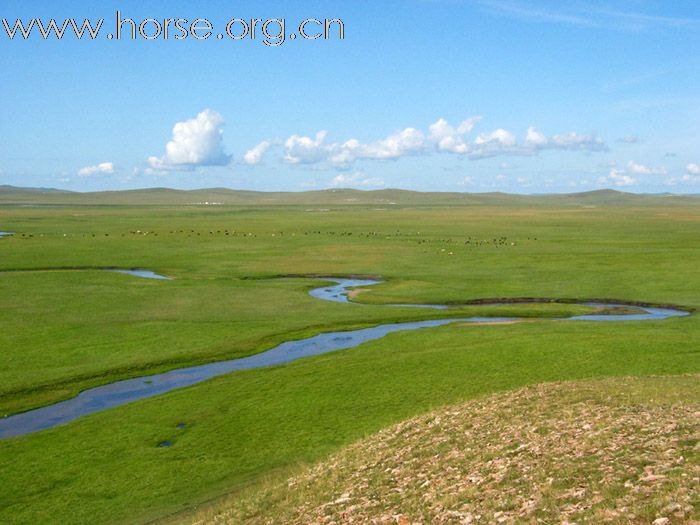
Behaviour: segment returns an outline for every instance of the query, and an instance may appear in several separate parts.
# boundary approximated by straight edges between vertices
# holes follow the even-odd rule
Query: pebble
[[[344,493],[338,499],[333,502],[336,504],[340,504],[348,502],[351,499],[349,494],[348,493]]]

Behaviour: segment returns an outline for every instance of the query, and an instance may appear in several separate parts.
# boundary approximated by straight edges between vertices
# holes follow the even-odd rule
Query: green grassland
[[[205,193],[177,204],[157,191],[114,196],[0,191],[0,230],[18,232],[0,242],[0,413],[13,413],[70,396],[84,388],[118,379],[257,352],[289,339],[394,321],[443,317],[446,312],[378,306],[382,303],[464,303],[475,299],[531,297],[571,299],[603,298],[700,308],[700,199],[603,194],[553,197],[478,196],[459,200],[454,195],[421,197],[411,192],[302,194],[265,203],[265,194],[250,195],[250,202],[217,206],[186,205],[210,197]],[[264,370],[239,372],[155,398],[85,417],[68,425],[0,443],[0,523],[135,523],[190,510],[204,501],[241,490],[272,475],[283,475],[391,424],[433,408],[498,391],[540,382],[613,376],[695,373],[700,372],[700,321],[694,316],[657,322],[592,323],[545,320],[504,326],[451,326],[393,335],[359,347]],[[358,295],[363,306],[326,303],[305,293],[319,284],[310,275],[380,275],[386,282]],[[446,314],[457,318],[472,315],[559,317],[587,310],[573,304],[461,306]],[[97,271],[107,267],[146,268],[175,278],[170,282]],[[174,442],[171,448],[157,448],[162,440]]]

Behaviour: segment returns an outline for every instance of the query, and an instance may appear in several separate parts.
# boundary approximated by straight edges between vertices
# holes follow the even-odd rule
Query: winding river
[[[105,271],[130,275],[138,277],[145,278],[161,280],[172,280],[172,278],[158,274],[149,270],[137,269],[106,269]]]
[[[324,333],[304,339],[284,342],[264,352],[246,357],[174,370],[159,374],[120,381],[86,390],[75,397],[61,402],[0,419],[0,439],[24,435],[70,422],[80,417],[205,381],[211,378],[239,370],[269,367],[324,353],[355,347],[366,342],[376,340],[388,334],[446,325],[452,323],[495,323],[518,320],[518,318],[500,317],[469,317],[383,324],[372,328]],[[336,283],[311,290],[310,295],[321,300],[345,303],[350,303],[348,296],[349,289],[374,285],[382,281],[361,279],[322,278],[321,281]],[[582,315],[565,318],[570,321],[648,321],[688,315],[685,311],[665,308],[637,307],[644,313],[621,315]],[[120,272],[146,278],[165,279],[169,278],[144,270],[119,270]],[[403,305],[392,306],[433,308],[443,310],[449,307],[444,305]],[[608,304],[582,303],[589,306],[625,306]]]

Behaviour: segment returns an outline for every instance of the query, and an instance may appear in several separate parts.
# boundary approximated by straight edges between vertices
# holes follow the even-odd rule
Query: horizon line
[[[162,186],[135,188],[95,190],[84,191],[64,189],[59,187],[19,186],[8,184],[0,184],[0,195],[3,189],[7,189],[31,192],[44,192],[67,193],[79,195],[86,195],[102,193],[112,193],[163,190],[176,192],[219,191],[241,192],[265,194],[280,193],[296,194],[326,192],[351,191],[366,193],[371,193],[393,191],[398,191],[422,194],[453,194],[476,195],[498,194],[520,196],[539,196],[574,195],[609,192],[625,195],[656,196],[700,196],[700,192],[690,193],[658,192],[642,192],[624,191],[608,187],[589,190],[522,193],[497,190],[487,191],[460,191],[418,190],[396,187],[366,189],[347,187],[295,190],[257,190],[234,188],[222,186],[205,187],[184,189]]]

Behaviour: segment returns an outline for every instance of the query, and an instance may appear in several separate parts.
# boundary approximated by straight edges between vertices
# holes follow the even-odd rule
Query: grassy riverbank
[[[307,279],[270,279],[282,275],[382,275],[387,282],[357,296],[365,303],[457,303],[487,297],[607,298],[700,308],[700,275],[696,268],[700,252],[700,207],[692,199],[680,204],[653,203],[564,205],[500,205],[411,207],[407,205],[363,206],[158,206],[0,207],[0,229],[18,233],[0,241],[0,270],[115,267],[147,268],[176,278],[172,281],[153,281],[98,271],[0,272],[0,349],[0,406],[5,414],[58,399],[90,385],[178,366],[249,354],[290,338],[396,320],[438,317],[445,312],[324,303],[305,294],[316,283]],[[1,523],[139,522],[187,509],[210,498],[240,489],[274,473],[283,475],[398,421],[450,403],[539,382],[608,376],[700,373],[700,322],[692,316],[658,322],[597,324],[548,321],[496,326],[451,326],[392,336],[360,347],[267,370],[244,372],[84,418],[64,427],[0,443],[0,468],[3,473]],[[581,310],[572,305],[466,307],[454,315],[557,316]],[[157,448],[166,439],[174,446]]]
[[[590,312],[592,308],[564,304],[506,305],[495,307],[472,306],[452,309],[448,312],[411,308],[355,307],[324,302],[309,296],[306,290],[323,284],[312,279],[250,280],[233,278],[207,279],[178,278],[172,281],[152,281],[124,275],[89,270],[78,271],[0,272],[0,294],[16,298],[3,315],[3,325],[15,327],[0,336],[5,343],[7,368],[1,373],[0,414],[9,414],[72,396],[85,388],[125,378],[146,375],[169,369],[244,356],[264,350],[286,340],[297,339],[336,329],[355,329],[387,322],[417,319],[483,315],[534,317],[561,317]],[[300,307],[307,315],[299,315]]]

